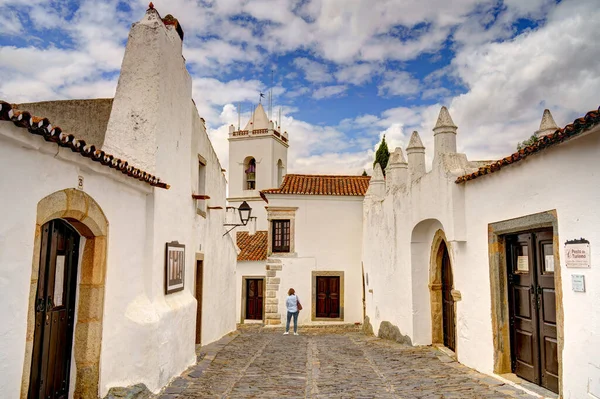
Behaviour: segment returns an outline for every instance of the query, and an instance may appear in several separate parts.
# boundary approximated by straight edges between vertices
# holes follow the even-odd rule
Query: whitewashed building
[[[163,18],[151,7],[142,20],[132,26],[114,99],[62,101],[16,105],[0,101],[0,207],[5,211],[0,227],[0,398],[43,397],[69,393],[69,397],[103,398],[111,387],[143,383],[154,393],[196,361],[195,345],[209,343],[235,329],[235,246],[228,234],[224,236],[226,180],[191,96],[191,79],[182,56],[183,31],[174,17]]]
[[[362,232],[362,204],[370,177],[287,174],[287,150],[289,145],[287,132],[280,133],[266,115],[263,106],[259,104],[243,131],[231,126],[229,135],[230,165],[229,204],[236,208],[246,201],[251,207],[256,219],[247,226],[240,226],[236,234],[239,251],[237,266],[237,312],[239,323],[258,321],[272,326],[285,323],[286,314],[285,301],[289,287],[295,289],[304,307],[299,316],[299,324],[357,323],[363,320],[361,252]],[[237,211],[230,208],[232,215]]]
[[[600,287],[600,239],[598,202],[600,195],[600,112],[593,111],[560,130],[548,111],[544,112],[538,142],[495,162],[471,162],[456,150],[457,129],[446,108],[442,108],[434,132],[435,147],[431,171],[425,169],[425,150],[417,133],[413,133],[407,149],[408,162],[399,147],[390,157],[385,180],[379,166],[374,172],[364,204],[363,255],[366,289],[366,322],[376,333],[416,345],[439,344],[451,349],[461,363],[488,374],[506,376],[518,382],[527,380],[567,398],[600,397]]]

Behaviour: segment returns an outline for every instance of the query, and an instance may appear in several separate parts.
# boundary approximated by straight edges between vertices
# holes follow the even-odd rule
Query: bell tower
[[[257,230],[267,230],[266,212],[264,208],[265,203],[260,196],[260,190],[279,187],[287,171],[287,152],[289,145],[287,132],[280,132],[273,122],[269,120],[263,106],[259,104],[243,130],[237,130],[233,124],[229,126],[229,168],[228,201],[231,206],[238,207],[245,200],[252,208],[252,215],[257,217]]]

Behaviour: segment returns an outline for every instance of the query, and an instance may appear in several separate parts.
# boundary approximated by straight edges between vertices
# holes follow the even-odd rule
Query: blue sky
[[[289,172],[355,174],[370,168],[375,147],[385,133],[391,147],[405,147],[413,130],[419,131],[430,158],[433,142],[432,129],[441,105],[446,105],[459,129],[458,148],[472,159],[495,159],[506,155],[537,129],[544,108],[549,108],[560,126],[600,105],[600,46],[594,26],[600,26],[599,0],[412,0],[157,0],[153,3],[162,16],[170,13],[180,20],[185,33],[184,54],[193,80],[194,98],[201,115],[206,119],[212,142],[223,164],[227,165],[227,125],[237,122],[236,106],[241,103],[245,119],[261,93],[274,92],[274,113],[283,108],[283,129],[288,131],[291,143],[288,168]],[[147,1],[0,0],[0,99],[17,102],[113,96],[130,25],[144,16]]]

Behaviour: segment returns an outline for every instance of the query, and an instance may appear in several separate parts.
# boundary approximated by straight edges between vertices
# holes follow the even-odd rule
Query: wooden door
[[[507,263],[509,287],[509,304],[511,339],[512,371],[520,377],[558,393],[558,361],[556,315],[556,300],[554,282],[554,259],[553,234],[551,230],[520,234],[507,237]]]
[[[79,252],[79,234],[67,223],[58,219],[46,223],[42,228],[42,236],[38,282],[35,305],[35,323],[33,351],[29,390],[29,399],[64,399],[68,397],[75,313],[78,256]]]
[[[452,296],[453,282],[453,276],[448,252],[446,247],[444,244],[442,260],[442,297],[443,303],[442,307],[443,331],[443,341],[445,346],[455,352],[456,347],[455,342],[456,342],[455,335],[455,311],[454,300]]]
[[[197,301],[197,308],[196,331],[196,337],[195,341],[196,345],[201,345],[202,315],[202,310],[203,288],[203,260],[196,260],[196,281],[195,294]]]
[[[246,279],[246,319],[255,320],[262,320],[263,300],[263,286],[264,280],[262,279]]]
[[[318,276],[316,279],[317,287],[316,310],[316,317],[329,318],[340,318],[340,276]]]

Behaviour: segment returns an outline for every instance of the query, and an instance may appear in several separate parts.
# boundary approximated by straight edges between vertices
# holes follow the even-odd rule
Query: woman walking
[[[297,330],[297,323],[299,311],[302,307],[298,298],[295,294],[295,290],[291,287],[288,291],[288,296],[286,300],[287,314],[286,330],[284,334],[288,336],[289,332],[290,323],[292,316],[294,320],[294,335],[298,335]]]

